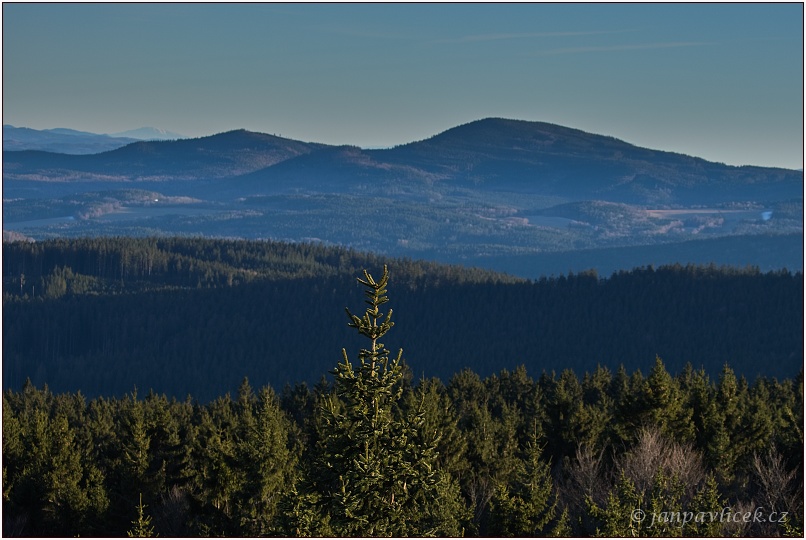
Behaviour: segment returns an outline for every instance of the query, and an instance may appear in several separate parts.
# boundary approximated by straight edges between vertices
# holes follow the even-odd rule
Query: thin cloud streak
[[[632,30],[623,30],[619,31],[577,31],[555,32],[510,33],[504,33],[482,34],[468,35],[455,38],[447,38],[434,41],[434,43],[464,43],[496,41],[531,38],[560,37],[572,37],[598,35],[613,34],[618,34],[628,32],[632,32]]]
[[[553,49],[534,53],[535,56],[548,56],[566,54],[584,53],[593,52],[611,52],[637,50],[645,50],[675,48],[705,46],[714,44],[709,42],[670,42],[666,43],[652,43],[604,46],[591,46]]]

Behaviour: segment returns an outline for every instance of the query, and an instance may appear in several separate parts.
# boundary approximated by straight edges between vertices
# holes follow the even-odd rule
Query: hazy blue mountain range
[[[135,129],[110,134],[111,137],[118,137],[132,138],[140,140],[172,140],[185,138],[183,135],[160,128],[150,127],[143,127]]]
[[[129,137],[114,137],[63,128],[44,130],[38,130],[22,127],[16,127],[9,125],[3,125],[3,151],[36,150],[67,154],[92,154],[116,149],[136,141],[137,139]]]
[[[637,265],[673,262],[752,264],[765,268],[802,268],[803,171],[746,166],[734,167],[679,154],[637,147],[620,140],[551,124],[489,118],[453,128],[430,138],[388,149],[367,150],[352,146],[329,146],[240,130],[194,139],[137,142],[92,156],[36,151],[3,152],[4,229],[37,239],[61,236],[106,235],[196,235],[326,242],[389,254],[492,267],[530,277],[598,266],[605,272]],[[619,247],[622,258],[598,265],[597,257],[573,258],[574,253],[602,254]],[[500,260],[513,261],[501,268]]]
[[[36,150],[67,154],[93,154],[116,149],[139,140],[162,140],[183,138],[181,135],[160,129],[147,127],[113,134],[100,134],[64,128],[58,128],[42,130],[7,125],[3,125],[3,151]]]

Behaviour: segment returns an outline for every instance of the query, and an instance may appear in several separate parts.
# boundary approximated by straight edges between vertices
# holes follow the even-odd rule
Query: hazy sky
[[[680,152],[724,163],[803,167],[803,4],[288,4],[3,4],[3,123],[39,129],[65,127],[107,134],[150,125],[194,137],[241,128],[312,142],[382,147],[423,139],[460,124],[488,116],[545,121],[616,137],[640,146]]]

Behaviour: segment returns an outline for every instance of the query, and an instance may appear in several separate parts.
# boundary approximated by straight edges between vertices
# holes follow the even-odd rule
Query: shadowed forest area
[[[379,341],[393,327],[392,310],[386,311],[388,273],[377,280],[364,273],[366,311],[362,318],[347,311],[349,325],[368,341],[353,362],[345,350],[332,375],[311,388],[306,384],[286,385],[279,395],[266,385],[256,393],[244,379],[234,400],[228,394],[205,405],[189,397],[182,402],[154,393],[88,400],[79,393],[56,394],[27,382],[20,391],[6,390],[3,401],[3,535],[84,536],[308,535],[313,536],[544,536],[694,536],[803,534],[803,379],[758,379],[751,385],[726,365],[715,381],[689,365],[673,378],[658,357],[648,376],[600,367],[580,378],[571,370],[531,378],[523,367],[482,379],[470,369],[455,374],[446,385],[434,378],[414,382],[409,369]]]
[[[652,306],[643,315],[668,310],[679,317],[715,303],[734,327],[740,321],[729,298],[770,317],[762,302],[803,293],[800,276],[712,267],[645,268],[600,279],[593,273],[530,282],[492,273],[402,260],[387,266],[382,259],[333,248],[250,242],[167,239],[97,239],[4,245],[4,272],[3,536],[222,536],[770,536],[803,534],[803,375],[745,377],[726,359],[712,373],[689,362],[673,372],[658,355],[645,368],[599,364],[590,369],[532,370],[521,364],[511,369],[467,366],[442,377],[420,376],[406,359],[418,332],[430,333],[458,351],[470,332],[457,333],[467,312],[503,304],[506,324],[516,329],[514,350],[535,349],[522,325],[539,311],[523,307],[538,298],[548,306],[609,295],[615,318],[625,325],[633,304],[608,286],[628,287]],[[271,334],[262,312],[304,313],[305,327],[282,336],[290,344],[282,354],[262,352],[267,374],[279,363],[311,370],[302,347],[334,332],[343,354],[328,354],[324,370],[277,385],[262,383],[256,391],[242,375],[236,392],[198,399],[197,395],[131,390],[120,393],[69,389],[79,379],[54,380],[68,389],[54,390],[29,378],[9,389],[6,354],[30,355],[20,342],[29,340],[55,359],[40,376],[54,378],[50,366],[61,363],[92,380],[127,367],[109,327],[97,326],[120,315],[118,300],[143,306],[154,301],[152,341],[172,303],[182,306],[184,327],[196,325],[204,300],[231,317],[235,305]],[[74,351],[55,330],[68,319],[47,318],[62,311],[75,313],[75,339],[98,335],[109,359],[102,375],[81,370],[59,351]],[[418,291],[429,312],[449,304],[451,317],[444,325],[407,326],[400,324]],[[295,288],[284,305],[255,294],[290,283],[307,283],[316,289]],[[251,335],[214,333],[220,318],[197,330],[247,349]],[[163,371],[148,373],[154,382],[170,370],[184,373],[172,349],[162,348]],[[450,304],[452,286],[468,299],[464,308]],[[670,303],[657,305],[649,292],[661,288]],[[585,341],[585,331],[578,330],[554,339]],[[437,348],[430,360],[466,353]],[[308,307],[321,303],[336,313],[332,319]],[[231,310],[216,301],[241,291]],[[689,289],[682,300],[674,294],[683,282]],[[384,270],[362,275],[359,265]],[[775,336],[763,326],[761,343]],[[133,321],[118,332],[137,332]],[[89,305],[109,308],[93,316]],[[217,376],[203,370],[198,380]]]
[[[315,383],[332,368],[341,348],[358,348],[361,340],[343,331],[343,310],[359,293],[355,279],[362,269],[378,269],[387,263],[392,273],[397,326],[388,345],[404,349],[404,358],[416,379],[437,377],[445,382],[467,367],[483,378],[524,365],[533,376],[569,368],[580,376],[601,366],[648,372],[656,355],[662,358],[670,373],[679,374],[687,362],[716,379],[727,362],[739,376],[793,378],[801,371],[803,360],[803,274],[728,267],[681,265],[637,268],[599,277],[595,271],[527,280],[483,270],[405,259],[393,259],[324,245],[189,238],[97,238],[3,244],[3,387],[19,390],[27,379],[58,393],[81,391],[86,397],[121,397],[136,388],[183,399],[189,394],[204,403],[237,389],[243,378],[278,389],[297,382]]]

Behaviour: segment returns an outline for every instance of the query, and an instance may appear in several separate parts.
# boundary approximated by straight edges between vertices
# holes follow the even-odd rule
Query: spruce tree
[[[714,537],[725,536],[722,522],[716,517],[729,503],[721,497],[715,476],[710,473],[689,504],[689,511],[698,517],[687,522],[682,530],[683,535],[691,537]]]
[[[458,477],[467,472],[470,466],[466,455],[468,443],[465,435],[459,428],[459,417],[443,383],[437,378],[421,380],[416,387],[405,392],[403,398],[403,406],[408,411],[423,410],[424,430],[427,444],[435,444],[438,454],[438,464],[441,469],[454,477]]]
[[[242,480],[237,487],[233,496],[238,522],[237,533],[247,536],[264,536],[270,532],[274,532],[271,528],[276,512],[278,500],[291,480],[297,457],[289,448],[289,426],[286,417],[279,407],[279,401],[271,388],[265,387],[260,390],[257,400],[249,399],[244,404],[246,408],[242,413],[239,438],[236,444],[237,467],[243,474]]]
[[[642,498],[634,484],[622,471],[616,484],[608,495],[605,506],[601,508],[590,496],[586,497],[586,504],[589,515],[600,524],[596,528],[595,537],[631,537],[646,536],[641,534],[645,513],[637,514],[636,510],[641,510]]]
[[[491,503],[490,532],[492,536],[502,537],[568,536],[570,529],[568,514],[564,511],[554,523],[557,513],[557,494],[553,487],[550,464],[542,459],[542,450],[538,443],[538,436],[535,429],[527,445],[524,458],[517,465],[513,480],[509,483],[499,482]]]
[[[646,418],[649,424],[653,424],[657,426],[668,436],[679,441],[690,441],[694,439],[694,428],[691,410],[685,407],[684,397],[680,391],[679,384],[667,371],[660,357],[656,356],[655,363],[647,379],[643,396]]]
[[[293,495],[283,506],[285,533],[293,535],[342,536],[406,536],[459,535],[462,531],[458,515],[460,508],[458,487],[438,466],[436,440],[424,433],[425,406],[422,402],[406,413],[399,407],[403,390],[402,349],[393,360],[380,340],[393,326],[391,309],[385,316],[379,308],[388,301],[386,287],[390,276],[385,266],[381,279],[377,281],[366,271],[359,281],[364,287],[367,307],[363,317],[353,315],[348,308],[349,325],[371,341],[369,347],[360,349],[356,366],[349,360],[346,350],[334,373],[335,393],[323,401],[321,432],[312,461]]]
[[[155,536],[153,527],[151,524],[152,517],[145,513],[145,506],[142,502],[142,492],[139,497],[139,503],[137,507],[138,511],[138,518],[132,522],[133,527],[127,533],[128,537],[137,538],[146,538]]]

